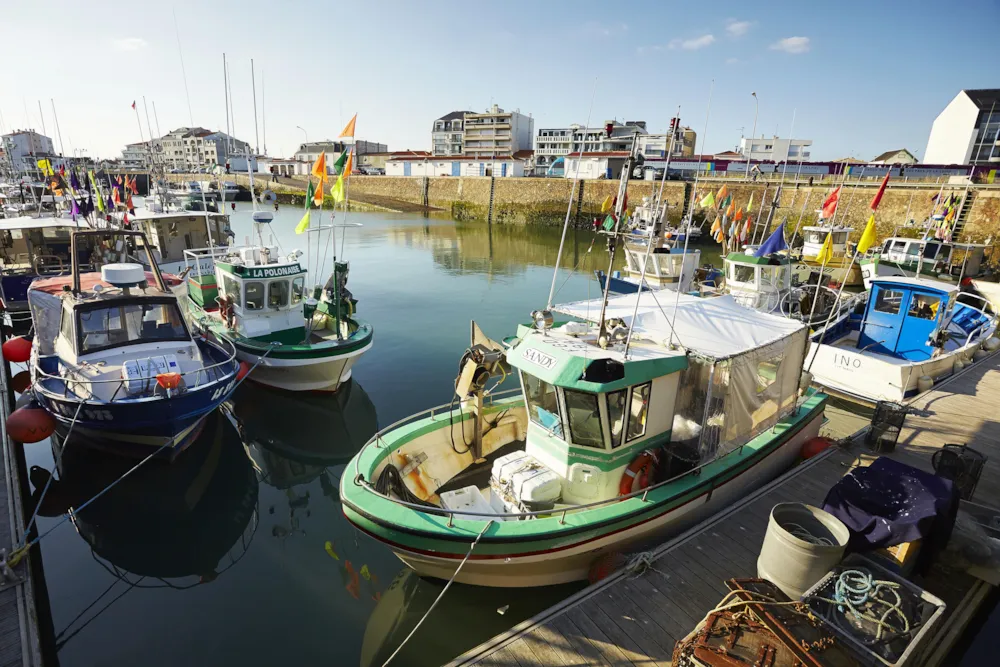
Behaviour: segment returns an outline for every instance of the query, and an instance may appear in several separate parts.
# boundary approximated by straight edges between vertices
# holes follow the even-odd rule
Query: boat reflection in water
[[[457,656],[571,595],[585,586],[585,581],[575,583],[537,587],[528,598],[509,589],[453,584],[431,615],[391,663],[411,667],[431,667],[447,662],[448,658]],[[361,667],[378,667],[384,664],[428,610],[447,582],[423,578],[408,568],[403,568],[382,594],[367,623],[361,650]]]
[[[87,507],[73,514],[75,528],[90,546],[98,562],[126,584],[137,585],[126,573],[160,580],[145,579],[141,587],[187,588],[212,581],[241,559],[250,546],[258,524],[258,481],[235,433],[226,420],[215,414],[208,416],[203,432],[191,446],[169,466],[153,460],[136,470]],[[89,500],[133,467],[136,462],[70,444],[65,448],[60,437],[52,436],[53,458],[59,462],[58,479],[53,479],[38,513],[42,516],[57,517]],[[29,472],[36,502],[51,472],[35,465]]]

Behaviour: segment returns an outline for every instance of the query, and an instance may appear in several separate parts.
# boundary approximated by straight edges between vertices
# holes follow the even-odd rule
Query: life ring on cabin
[[[619,496],[626,496],[636,491],[641,490],[649,486],[653,471],[659,460],[659,456],[655,451],[646,449],[634,459],[633,459],[623,473],[619,484]]]

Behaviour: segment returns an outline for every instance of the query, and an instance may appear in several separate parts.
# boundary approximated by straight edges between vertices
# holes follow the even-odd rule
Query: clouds
[[[668,45],[669,49],[694,50],[702,49],[711,45],[717,40],[712,34],[706,34],[698,37],[687,39],[675,39],[670,41]]]
[[[773,43],[769,47],[770,50],[780,51],[791,54],[801,54],[810,51],[810,37],[796,36],[781,39]]]
[[[725,28],[728,35],[732,37],[740,37],[744,35],[749,31],[753,24],[751,21],[740,21],[733,19],[729,19],[726,24]]]
[[[111,45],[114,50],[125,52],[133,52],[143,49],[148,46],[147,42],[143,39],[138,37],[125,37],[111,40]]]
[[[580,31],[584,37],[599,38],[607,38],[621,36],[628,32],[628,25],[625,23],[616,23],[610,24],[602,22],[591,20],[580,26]]]

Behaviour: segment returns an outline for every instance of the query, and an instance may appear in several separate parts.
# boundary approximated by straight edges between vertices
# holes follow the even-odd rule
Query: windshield
[[[81,311],[78,315],[79,324],[78,329],[80,338],[79,353],[83,354],[117,346],[167,340],[187,341],[191,340],[175,303],[146,303],[117,304]]]
[[[529,418],[535,423],[556,435],[562,438],[562,426],[556,390],[554,386],[538,378],[527,373],[523,373],[523,379],[524,391],[528,407]]]

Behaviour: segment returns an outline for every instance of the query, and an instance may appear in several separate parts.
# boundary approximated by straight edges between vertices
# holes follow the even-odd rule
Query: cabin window
[[[268,285],[268,304],[269,308],[283,308],[288,306],[289,298],[289,283],[285,280],[272,281]]]
[[[264,283],[260,282],[247,282],[245,286],[245,308],[248,310],[264,310]]]
[[[920,245],[916,243],[911,243],[906,249],[906,253],[908,256],[915,257],[920,253]]]
[[[304,277],[298,277],[293,280],[291,286],[291,304],[296,305],[302,301],[304,292]]]
[[[228,276],[223,276],[223,283],[226,295],[238,308],[242,303],[241,299],[240,282]]]
[[[564,392],[570,432],[570,438],[573,444],[604,449],[604,442],[602,426],[598,403],[598,395],[585,392],[566,389]]]
[[[900,240],[892,242],[892,248],[891,248],[893,252],[902,252],[906,249],[907,245],[906,241]]]
[[[929,295],[918,294],[914,294],[911,299],[908,316],[928,320],[932,320],[936,319],[940,303],[940,299]]]
[[[72,311],[63,310],[61,313],[61,324],[60,328],[61,334],[66,340],[71,342],[74,340],[72,322],[73,320],[72,315]]]
[[[825,234],[820,231],[805,231],[805,238],[803,242],[813,244],[822,244],[825,240]]]
[[[923,256],[926,259],[934,259],[937,255],[940,248],[940,244],[934,243],[929,243],[924,245]]]
[[[79,312],[80,354],[132,343],[172,340],[188,341],[189,337],[178,308],[174,303],[152,303],[148,302],[109,306],[91,309]]]
[[[838,232],[833,234],[833,238],[832,243],[838,245],[846,245],[847,239],[849,232]]]
[[[875,312],[890,314],[898,314],[900,310],[900,306],[904,295],[902,291],[885,289],[884,288],[879,290],[874,309]]]
[[[628,406],[626,440],[630,441],[644,435],[646,431],[646,422],[651,384],[650,382],[633,388]]]
[[[613,449],[621,445],[624,441],[622,437],[625,425],[625,409],[627,394],[627,389],[623,389],[618,391],[608,393],[607,398],[608,414],[610,425],[611,445]]]
[[[756,373],[756,393],[760,394],[767,390],[776,380],[778,376],[778,371],[783,357],[779,355],[775,357],[761,361],[757,366]]]
[[[734,282],[747,283],[753,283],[755,280],[755,266],[738,264],[733,264],[733,274],[732,279]]]
[[[530,419],[538,425],[562,438],[562,427],[556,390],[554,386],[538,378],[527,373],[523,373],[523,385]]]

